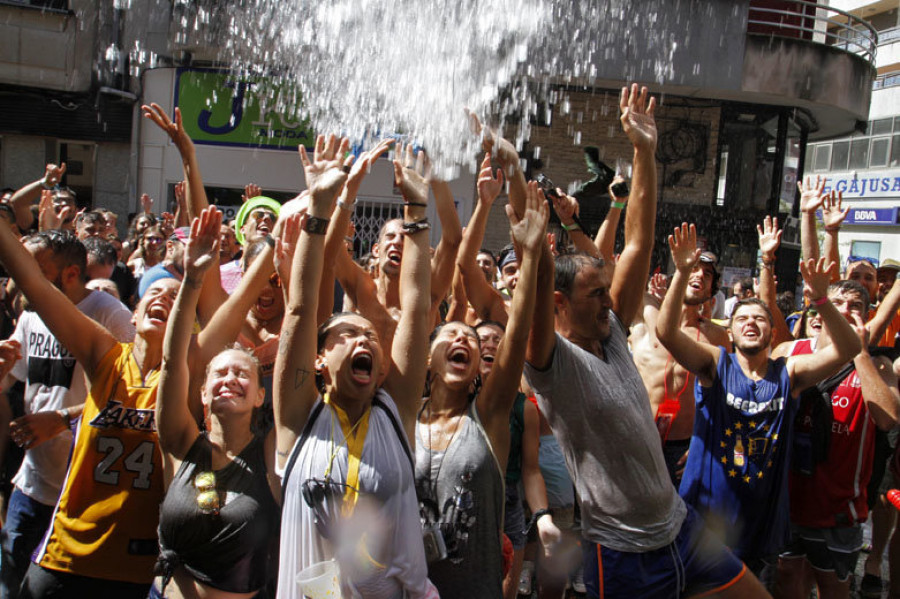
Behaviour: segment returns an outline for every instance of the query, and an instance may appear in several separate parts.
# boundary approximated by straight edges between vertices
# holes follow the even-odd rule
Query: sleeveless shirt
[[[501,537],[505,496],[502,472],[479,418],[473,400],[460,420],[454,438],[445,451],[435,452],[427,448],[428,427],[416,421],[416,486],[421,515],[425,525],[439,524],[448,552],[446,559],[429,564],[429,576],[443,597],[476,597],[486,599],[502,597],[502,560]]]
[[[789,535],[788,477],[793,423],[799,401],[791,401],[789,376],[785,359],[771,360],[765,377],[755,382],[743,373],[735,355],[721,348],[716,377],[710,387],[695,383],[696,408],[694,430],[680,490],[685,501],[702,513],[720,520],[725,530],[734,533],[726,541],[738,557],[744,560],[774,555],[787,543]]]
[[[262,588],[274,573],[273,560],[276,556],[280,509],[272,494],[266,474],[265,439],[257,436],[229,464],[215,472],[216,489],[219,494],[221,506],[217,514],[202,513],[197,503],[198,492],[193,482],[197,474],[212,471],[212,446],[206,434],[200,434],[187,453],[172,481],[160,509],[159,536],[161,554],[157,565],[159,574],[170,577],[179,565],[183,565],[189,574],[202,583],[221,590],[234,593],[248,593]]]

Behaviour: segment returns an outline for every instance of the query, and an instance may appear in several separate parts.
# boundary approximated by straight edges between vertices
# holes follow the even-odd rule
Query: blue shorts
[[[732,585],[742,578],[748,569],[741,561],[706,529],[702,519],[693,508],[687,505],[687,515],[674,542],[659,549],[642,553],[622,552],[603,547],[583,539],[584,579],[588,597],[595,598],[621,597],[631,599],[635,597],[669,599],[675,597],[713,593],[718,592]]]

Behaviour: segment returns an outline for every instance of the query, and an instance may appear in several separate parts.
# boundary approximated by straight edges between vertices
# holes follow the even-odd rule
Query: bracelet
[[[325,235],[327,231],[330,219],[309,215],[304,229],[307,233],[315,235]]]
[[[823,296],[823,297],[815,299],[810,299],[810,304],[817,307],[822,305],[829,301],[829,299],[827,296]]]
[[[418,202],[406,201],[405,200],[405,205],[408,206],[423,207],[427,207],[427,203]]]
[[[771,260],[768,261],[764,259],[760,261],[763,267],[773,267],[775,263],[775,259]]]
[[[48,185],[46,181],[42,179],[41,184],[42,189],[49,191],[52,190],[56,189],[57,185]]]
[[[355,201],[349,203],[345,203],[344,201],[339,199],[337,203],[338,207],[346,211],[351,212],[355,211]]]
[[[547,508],[543,508],[538,510],[533,513],[530,520],[523,533],[527,535],[532,529],[540,518],[545,515],[552,515],[551,510]]]
[[[574,222],[570,225],[566,225],[562,223],[561,224],[562,228],[568,232],[576,231],[577,230],[581,230],[581,228],[579,224]]]
[[[614,208],[620,209],[624,209],[626,205],[626,202],[620,202],[614,201],[612,202],[611,203],[611,207]]]
[[[430,225],[427,219],[422,219],[424,220],[418,221],[404,222],[401,227],[403,232],[408,235],[414,234],[423,231],[430,229]]]
[[[823,229],[827,232],[839,232],[841,227],[840,228],[840,224],[835,226],[827,226]]]

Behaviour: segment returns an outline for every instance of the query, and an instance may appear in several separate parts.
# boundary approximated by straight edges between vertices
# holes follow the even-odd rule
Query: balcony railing
[[[874,67],[879,34],[868,22],[845,11],[806,0],[750,0],[747,32],[781,38],[798,39],[829,46],[837,47],[860,56]]]

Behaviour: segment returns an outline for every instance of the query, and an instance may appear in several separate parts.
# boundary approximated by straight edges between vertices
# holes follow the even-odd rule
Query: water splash
[[[338,0],[331,2],[306,2],[299,0],[262,0],[196,1],[176,0],[173,21],[179,24],[175,42],[221,48],[220,56],[239,76],[261,75],[276,84],[261,89],[262,101],[290,118],[307,118],[318,132],[340,132],[363,144],[388,133],[403,133],[427,148],[441,177],[455,177],[461,165],[472,166],[481,142],[471,134],[464,112],[466,107],[479,116],[493,115],[496,124],[515,128],[514,139],[520,144],[529,137],[533,119],[548,123],[552,112],[547,102],[562,104],[561,114],[569,113],[566,89],[591,87],[596,81],[599,65],[622,64],[619,81],[639,78],[661,82],[672,77],[672,54],[678,46],[666,32],[660,14],[682,18],[670,0],[581,0],[406,0]],[[706,3],[699,0],[676,0],[689,14]]]

